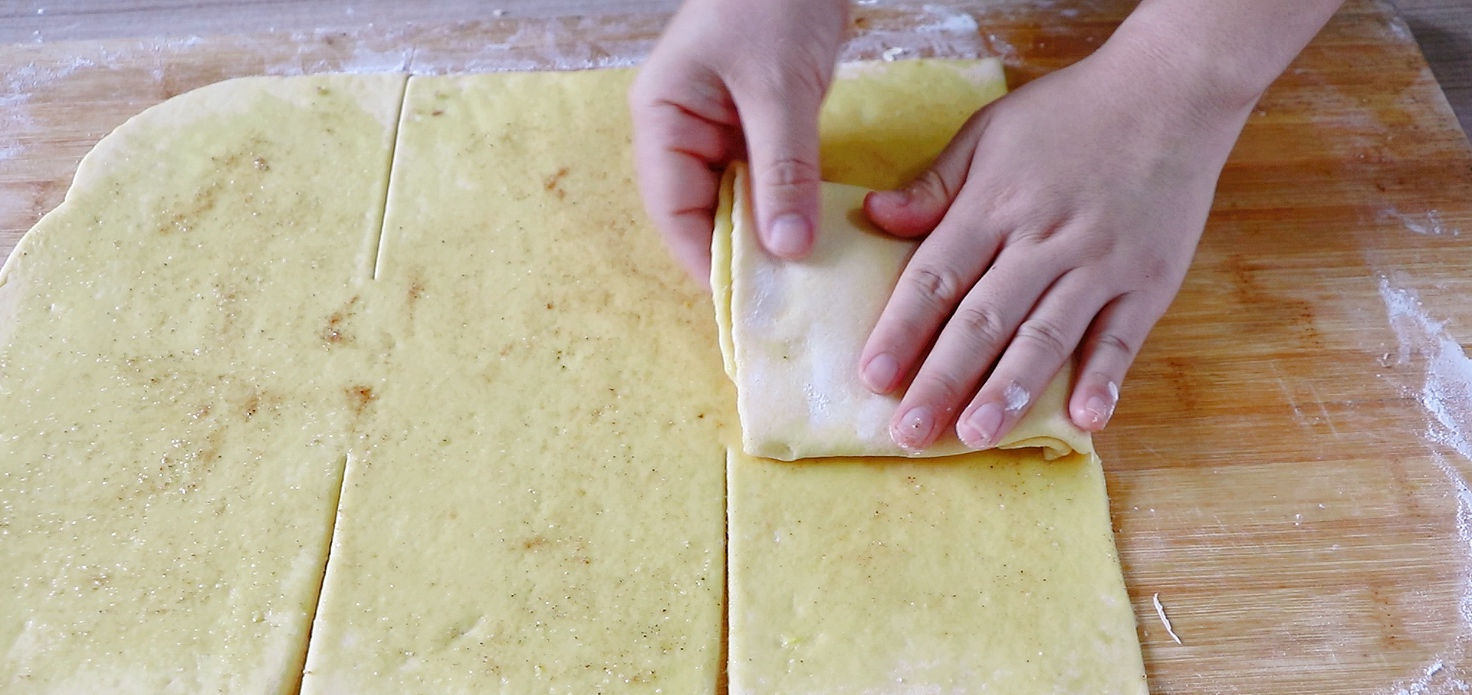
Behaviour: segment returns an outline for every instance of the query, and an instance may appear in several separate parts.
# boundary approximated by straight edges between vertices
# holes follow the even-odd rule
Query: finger
[[[697,278],[708,282],[710,238],[720,179],[717,167],[731,157],[734,138],[728,129],[704,119],[673,102],[654,101],[632,105],[632,116],[635,124],[634,153],[640,188],[646,212],[677,260]]]
[[[1014,254],[1011,263],[1005,250],[994,265],[967,294],[948,321],[902,399],[890,426],[896,444],[917,451],[929,446],[950,423],[975,390],[1039,299],[1059,275],[1045,267],[1039,267],[1034,255],[1021,262]]]
[[[1133,362],[1147,335],[1164,310],[1140,295],[1126,294],[1115,299],[1102,309],[1085,336],[1081,349],[1081,361],[1069,404],[1070,417],[1077,426],[1090,432],[1102,430],[1110,420],[1118,403],[1120,387],[1128,369]]]
[[[861,380],[875,393],[888,393],[899,387],[904,377],[912,372],[928,346],[961,300],[982,276],[983,271],[991,264],[999,246],[1000,234],[992,231],[984,216],[970,207],[959,204],[950,210],[932,235],[919,245],[901,273],[895,288],[861,352],[859,367]]]
[[[1096,315],[1109,299],[1107,291],[1099,289],[1100,284],[1082,279],[1083,275],[1075,272],[1066,274],[1047,290],[1034,309],[1020,325],[991,373],[958,419],[956,429],[958,437],[968,446],[979,449],[995,447],[1028,412],[1033,402],[1044,390],[1073,353]]]
[[[819,141],[817,117],[823,94],[819,84],[776,87],[760,87],[735,94],[736,104],[742,120],[751,171],[754,212],[757,218],[759,237],[768,251],[780,257],[794,259],[805,257],[811,250],[819,216],[820,192]]]
[[[899,237],[914,237],[929,233],[937,227],[966,181],[968,171],[975,154],[977,143],[984,125],[982,118],[983,110],[972,116],[945,148],[921,174],[900,189],[872,192],[865,197],[864,208],[871,221],[884,231]]]

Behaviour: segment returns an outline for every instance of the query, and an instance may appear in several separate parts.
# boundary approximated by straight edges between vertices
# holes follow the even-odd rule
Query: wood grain
[[[36,41],[63,41],[220,34],[315,29],[356,32],[372,26],[391,27],[408,23],[437,23],[483,20],[502,16],[523,18],[583,15],[622,15],[669,12],[678,4],[678,0],[500,0],[492,4],[476,0],[434,0],[410,3],[385,0],[73,0],[61,5],[44,0],[21,0],[0,6],[0,44]],[[1462,0],[1392,0],[1412,30],[1466,132],[1472,129],[1472,4]],[[1056,3],[1035,2],[1054,14],[1067,8]],[[915,5],[914,0],[875,0],[895,6]]]
[[[1274,86],[1255,111],[1223,175],[1207,233],[1180,295],[1138,358],[1114,424],[1097,442],[1108,468],[1114,520],[1154,690],[1163,693],[1446,693],[1472,682],[1472,550],[1469,446],[1472,406],[1427,384],[1467,388],[1465,348],[1472,340],[1472,151],[1406,26],[1385,3],[1352,2]],[[618,13],[579,18],[502,16],[471,22],[424,20],[411,27],[230,33],[191,39],[144,38],[0,47],[0,251],[8,251],[25,228],[59,202],[79,158],[95,141],[131,114],[185,90],[235,75],[361,69],[457,70],[623,63],[645,53],[665,18],[661,2]],[[860,6],[854,19],[858,32],[879,37],[849,53],[873,58],[886,40],[912,47],[910,54],[965,53],[1003,55],[1014,85],[1079,59],[1109,35],[1131,3],[1082,2],[1073,17],[1040,16],[1032,4],[998,4],[969,9],[983,31],[952,41],[903,33],[962,3],[929,3],[930,9]],[[1183,644],[1167,637],[1150,601],[1158,593]]]

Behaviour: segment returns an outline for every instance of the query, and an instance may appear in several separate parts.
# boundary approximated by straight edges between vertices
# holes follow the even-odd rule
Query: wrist
[[[1155,19],[1137,16],[1131,17],[1090,59],[1108,64],[1105,71],[1130,82],[1130,86],[1118,85],[1124,93],[1139,92],[1174,118],[1184,118],[1203,125],[1246,116],[1273,78],[1264,78],[1233,60],[1223,58],[1220,52],[1194,41],[1179,39],[1179,33],[1161,29]]]
[[[1143,33],[1135,34],[1122,28],[1103,47],[1068,71],[1077,70],[1072,82],[1087,93],[1083,102],[1091,105],[1087,117],[1107,123],[1118,139],[1116,146],[1140,156],[1167,173],[1162,180],[1183,181],[1216,176],[1225,163],[1262,89],[1214,63],[1206,51],[1161,45]]]
[[[1162,87],[1164,96],[1190,105],[1199,116],[1212,118],[1228,115],[1246,115],[1269,86],[1336,11],[1342,0],[1236,0],[1224,3],[1217,0],[1144,0],[1099,51]]]

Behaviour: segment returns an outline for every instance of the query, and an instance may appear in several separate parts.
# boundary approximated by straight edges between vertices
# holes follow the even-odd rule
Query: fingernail
[[[987,402],[976,409],[957,427],[958,435],[967,446],[978,449],[990,447],[996,444],[995,440],[1000,429],[1004,418],[1003,408],[995,402]]]
[[[787,257],[792,257],[800,255],[806,251],[811,237],[811,230],[807,222],[798,214],[787,214],[779,217],[773,221],[770,231],[769,250],[778,256]]]
[[[910,409],[900,418],[899,426],[892,431],[892,437],[899,446],[908,450],[915,451],[922,448],[929,436],[934,424],[934,419],[929,407],[921,406]]]
[[[1118,387],[1114,382],[1110,382],[1106,385],[1110,395],[1107,399],[1097,395],[1092,396],[1086,401],[1085,410],[1089,416],[1093,427],[1103,427],[1112,416],[1118,400]]]
[[[1108,408],[1107,402],[1103,398],[1096,396],[1092,396],[1087,401],[1085,405],[1085,410],[1089,418],[1091,425],[1096,427],[1101,426],[1107,421],[1108,416],[1107,412]]]
[[[870,390],[879,393],[889,392],[898,373],[898,363],[889,353],[881,353],[870,360],[863,369],[861,375]]]

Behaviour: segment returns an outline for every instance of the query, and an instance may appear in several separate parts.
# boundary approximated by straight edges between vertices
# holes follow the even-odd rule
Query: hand
[[[891,392],[915,374],[890,425],[895,443],[916,450],[929,446],[952,421],[961,440],[976,449],[996,446],[1076,349],[1081,358],[1068,408],[1072,420],[1085,430],[1101,430],[1112,414],[1125,373],[1146,336],[1178,290],[1204,225],[1219,173],[1252,104],[1202,105],[1172,89],[1146,60],[1135,63],[1103,49],[1090,58],[1028,84],[977,112],[927,171],[903,190],[872,193],[866,201],[866,213],[884,230],[904,237],[927,235],[907,265],[862,354],[859,375],[874,392]]]
[[[631,88],[629,98],[634,130],[635,161],[646,210],[674,255],[702,283],[708,282],[710,237],[722,171],[732,160],[749,158],[759,236],[765,247],[776,256],[797,259],[810,252],[819,212],[818,113],[833,72],[846,21],[847,0],[688,0],[674,17]]]

